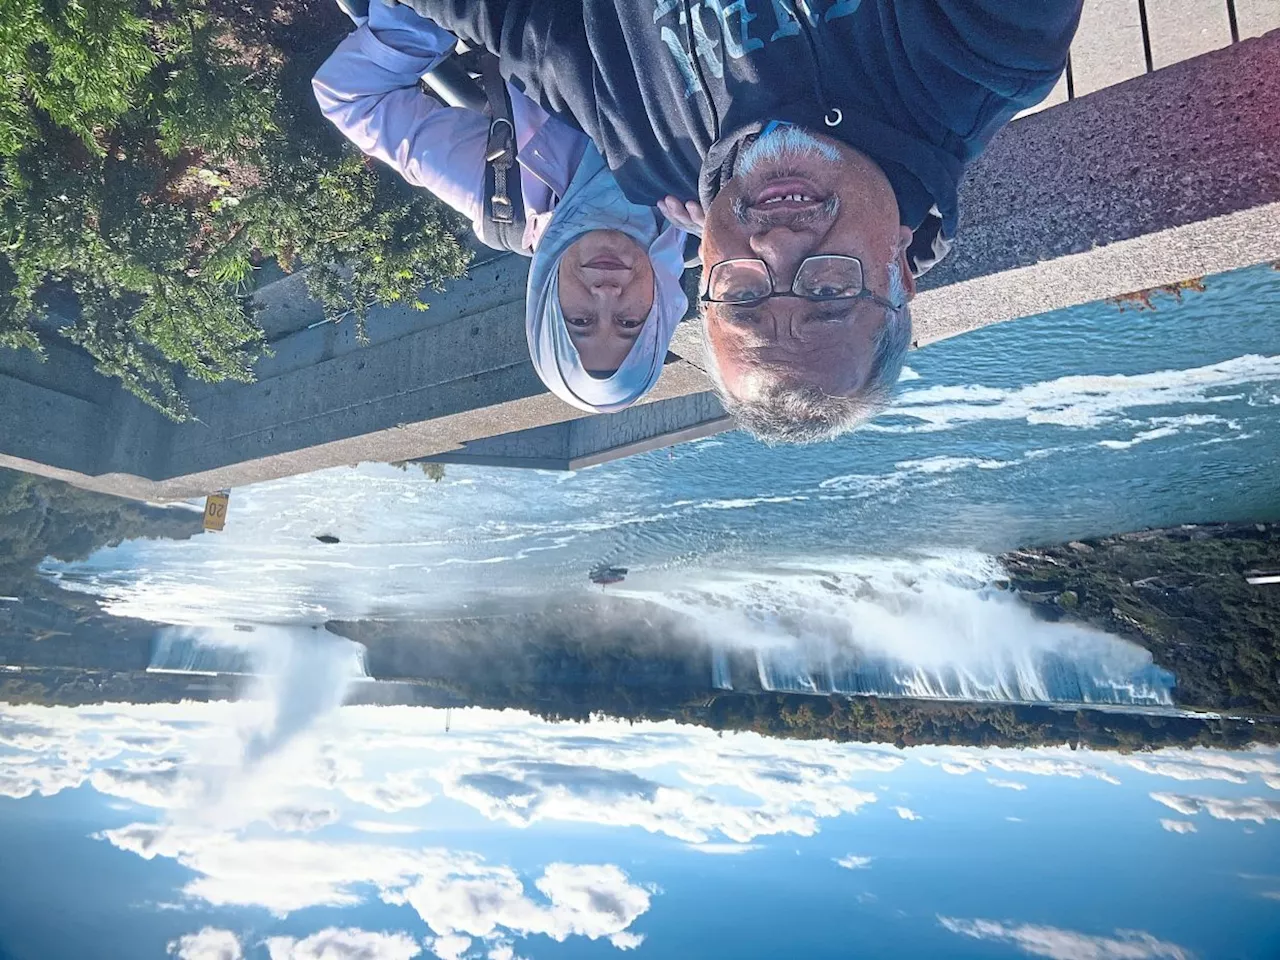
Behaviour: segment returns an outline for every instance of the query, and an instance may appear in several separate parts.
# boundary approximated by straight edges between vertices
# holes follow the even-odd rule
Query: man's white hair
[[[838,396],[828,394],[811,384],[800,381],[774,380],[759,384],[745,397],[735,397],[726,389],[714,351],[707,338],[705,320],[702,325],[706,371],[724,408],[737,423],[765,443],[813,443],[829,440],[851,431],[885,410],[890,404],[911,343],[912,322],[899,260],[896,255],[888,264],[889,300],[902,305],[898,309],[885,309],[885,320],[874,341],[874,352],[866,381],[852,395]]]
[[[801,127],[784,123],[757,137],[754,141],[739,152],[734,169],[735,176],[750,175],[758,166],[790,159],[819,158],[837,164],[841,158],[839,150],[833,145],[824,141]]]

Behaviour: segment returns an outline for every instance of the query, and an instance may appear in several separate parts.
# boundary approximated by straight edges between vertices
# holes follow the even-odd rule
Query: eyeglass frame
[[[789,290],[778,293],[776,279],[767,261],[761,258],[731,258],[717,262],[708,269],[706,282],[699,298],[702,304],[717,304],[751,308],[759,307],[772,298],[789,298],[800,299],[813,303],[820,303],[866,299],[890,310],[900,310],[901,306],[871,292],[865,282],[865,268],[861,259],[855,256],[840,254],[814,254],[803,259],[797,267]],[[856,262],[863,277],[862,290],[851,296],[835,296],[825,297],[804,295],[796,292],[795,287],[806,263],[811,260],[834,257]],[[753,262],[763,265],[770,283],[771,291],[766,297],[745,301],[719,300],[711,298],[709,294],[712,274],[722,265],[737,262]]]

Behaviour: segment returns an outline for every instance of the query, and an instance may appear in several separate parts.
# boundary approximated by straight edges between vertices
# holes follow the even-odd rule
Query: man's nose
[[[795,230],[785,226],[773,226],[754,233],[748,243],[755,255],[767,263],[779,288],[790,289],[800,263],[813,245],[813,234]]]

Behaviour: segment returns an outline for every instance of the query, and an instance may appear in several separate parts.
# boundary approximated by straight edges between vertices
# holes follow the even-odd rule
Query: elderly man
[[[458,35],[501,56],[503,72],[550,111],[576,124],[595,142],[632,202],[661,205],[669,217],[703,228],[701,297],[709,371],[730,413],[765,441],[807,442],[838,436],[885,408],[911,339],[908,303],[915,292],[914,278],[946,251],[957,225],[957,187],[965,166],[1018,111],[1043,99],[1063,71],[1082,0],[424,0],[410,3]]]

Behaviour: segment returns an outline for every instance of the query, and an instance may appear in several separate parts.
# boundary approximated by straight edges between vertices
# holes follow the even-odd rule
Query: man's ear
[[[913,238],[913,231],[905,226],[900,226],[900,240],[898,248],[898,259],[901,272],[903,286],[908,300],[913,299],[916,294],[916,279],[913,273],[907,256],[907,252]]]

